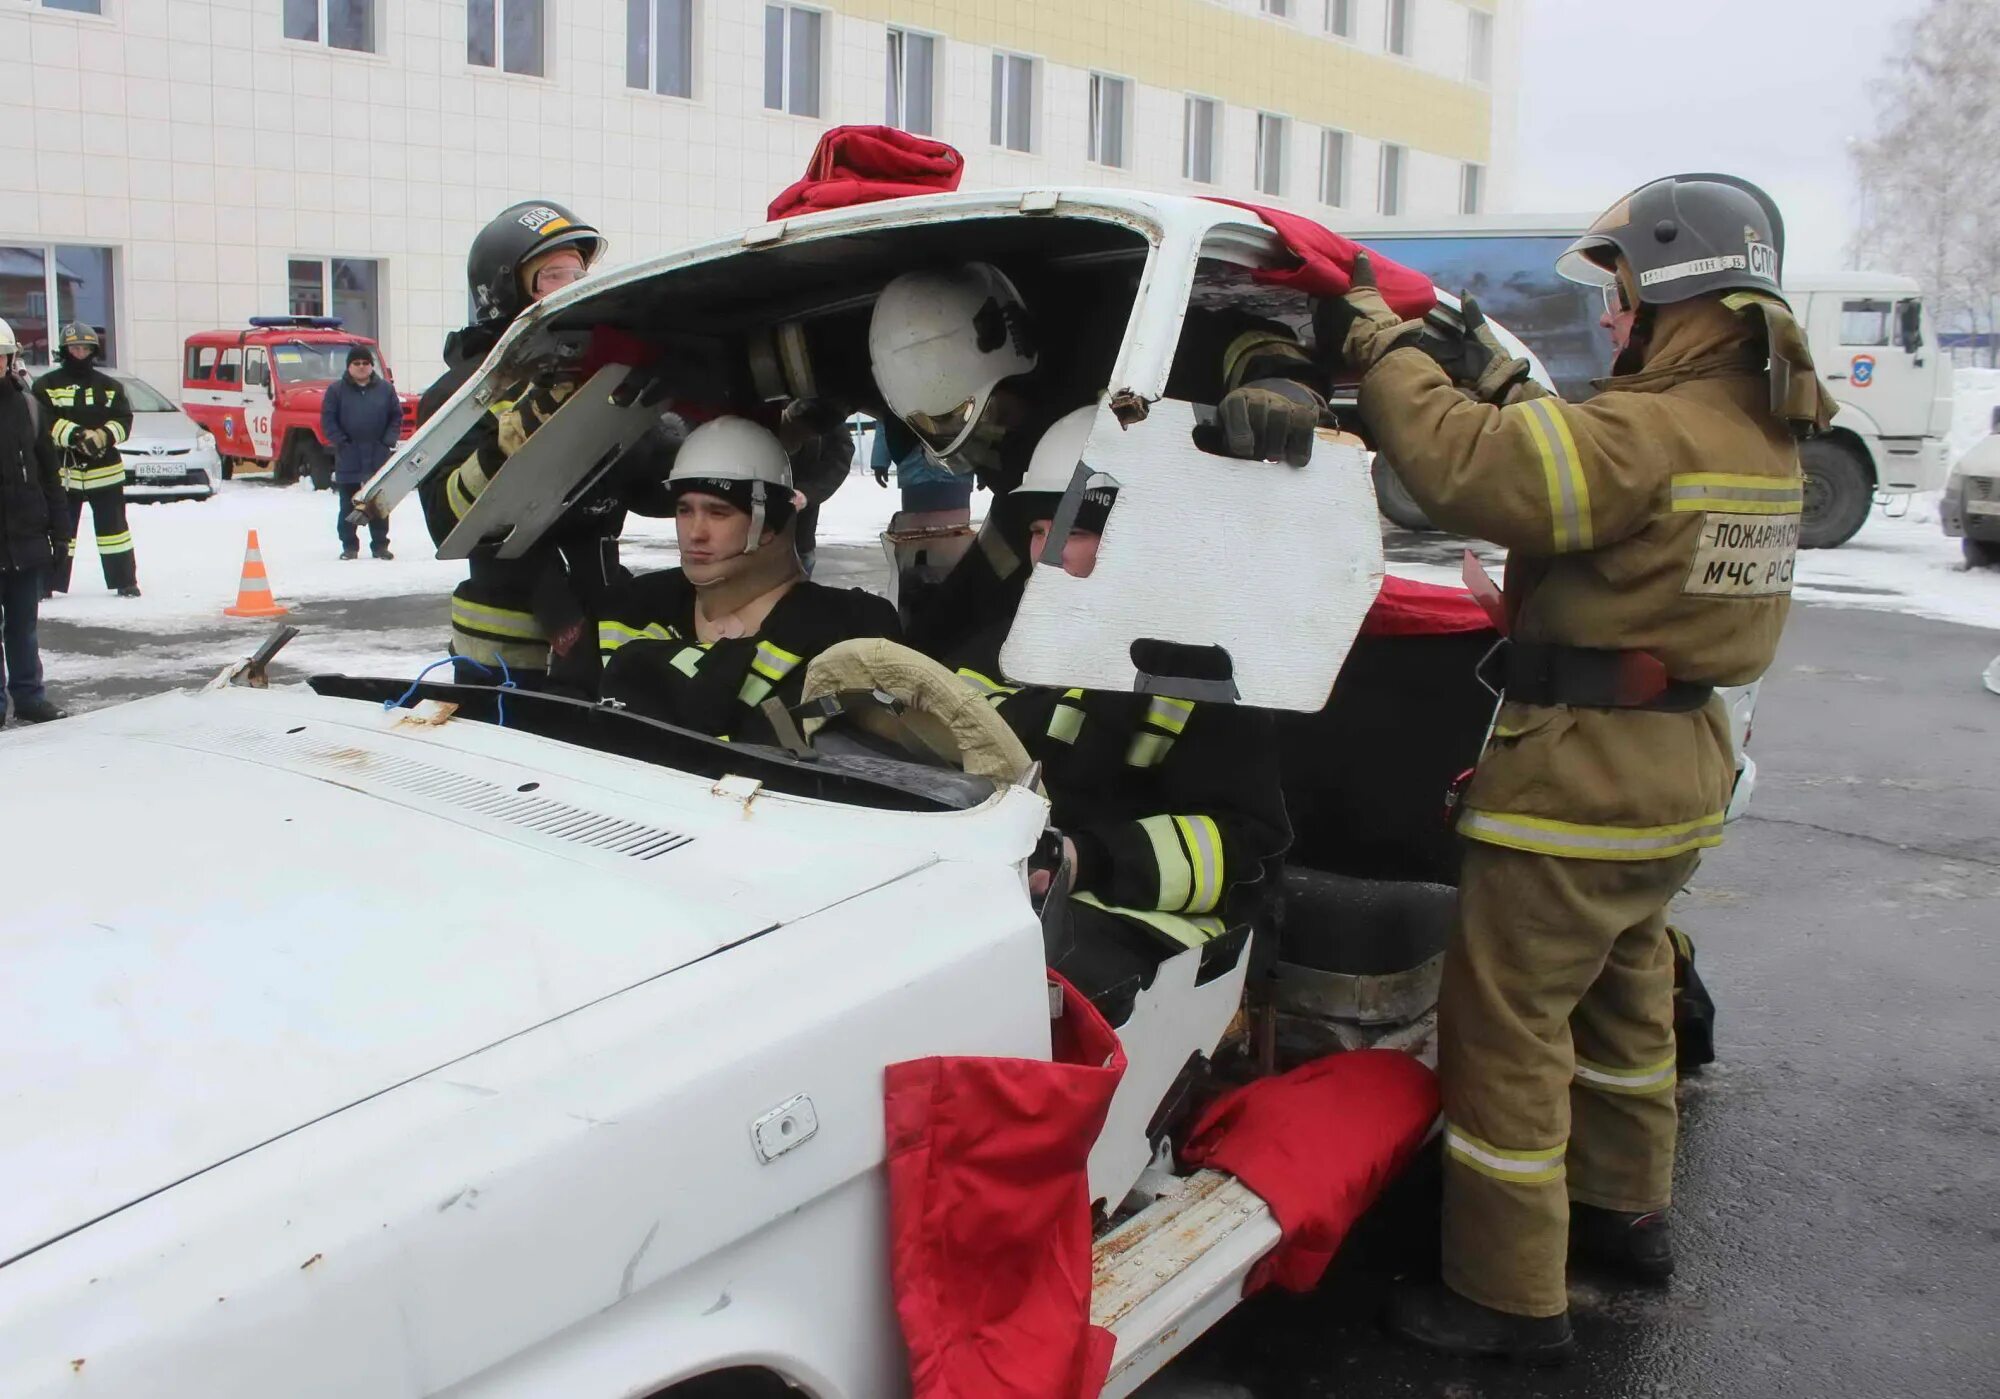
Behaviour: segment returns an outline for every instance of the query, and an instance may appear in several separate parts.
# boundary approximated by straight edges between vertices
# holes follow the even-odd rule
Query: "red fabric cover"
[[[1477,599],[1465,589],[1433,584],[1387,575],[1375,602],[1364,619],[1360,633],[1365,636],[1443,635],[1494,629],[1494,623]]]
[[[1335,1054],[1274,1078],[1254,1082],[1217,1099],[1196,1122],[1181,1153],[1185,1162],[1233,1173],[1270,1205],[1284,1232],[1279,1248],[1258,1263],[1246,1283],[1246,1295],[1270,1283],[1300,1293],[1315,1287],[1352,1224],[1417,1153],[1438,1114],[1441,1101],[1434,1073],[1422,1063],[1398,1051],[1367,1049]]]
[[[1315,296],[1341,296],[1349,290],[1354,254],[1363,246],[1303,216],[1219,196],[1207,196],[1216,202],[1251,211],[1273,229],[1301,261],[1295,269],[1256,269],[1252,276],[1259,282],[1296,288]],[[1421,318],[1437,305],[1436,290],[1430,278],[1371,249],[1370,256],[1378,289],[1391,308],[1406,318]]]
[[[793,215],[898,197],[955,191],[963,175],[964,157],[951,145],[888,126],[847,125],[829,129],[820,139],[803,178],[786,189],[767,208],[770,221]]]
[[[1127,1063],[1114,1031],[1085,997],[1050,972],[1050,982],[1063,986],[1064,1015],[1052,1026],[1053,1062],[991,1057],[938,1057],[890,1065],[885,1083],[893,1293],[910,1360],[913,1399],[1096,1399],[1106,1378],[1116,1342],[1110,1332],[1089,1325],[1093,1241],[1085,1164]]]

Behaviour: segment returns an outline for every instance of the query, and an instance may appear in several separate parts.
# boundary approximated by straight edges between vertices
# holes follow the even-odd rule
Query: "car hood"
[[[33,819],[10,822],[0,861],[7,898],[0,934],[0,1106],[0,1266],[205,1169],[456,1060],[937,861],[920,840],[869,835],[868,815],[776,796],[757,806],[702,779],[478,724],[421,730],[371,704],[273,690],[160,696],[8,738],[0,760],[6,791],[33,794]],[[785,806],[819,806],[821,819],[803,822]]]
[[[129,449],[157,444],[165,447],[192,449],[202,429],[181,411],[134,413],[131,430],[124,446]]]

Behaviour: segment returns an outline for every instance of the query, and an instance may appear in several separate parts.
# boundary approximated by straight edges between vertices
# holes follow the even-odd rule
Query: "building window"
[[[1466,10],[1466,78],[1472,82],[1492,82],[1494,78],[1494,17],[1481,10]]]
[[[1281,116],[1259,112],[1257,120],[1255,160],[1255,182],[1257,190],[1268,195],[1282,196],[1284,180],[1286,120]]]
[[[626,80],[628,87],[653,90],[663,95],[685,98],[693,97],[694,41],[694,0],[627,0]]]
[[[1215,181],[1214,154],[1216,149],[1220,104],[1210,99],[1190,96],[1185,99],[1183,175],[1187,180],[1208,184]]]
[[[1351,40],[1356,37],[1356,0],[1325,0],[1324,20],[1326,31],[1338,37]]]
[[[1094,73],[1090,77],[1089,95],[1090,107],[1090,127],[1088,135],[1088,157],[1093,163],[1122,168],[1127,164],[1125,135],[1130,96],[1130,84],[1122,79]]]
[[[545,0],[467,0],[467,61],[474,66],[498,67],[509,73],[544,76]]]
[[[1462,166],[1459,213],[1466,215],[1475,215],[1483,212],[1484,196],[1484,167],[1478,164],[1467,163]]]
[[[378,260],[331,257],[310,257],[288,259],[289,314],[301,316],[334,316],[340,318],[344,330],[379,341],[381,337],[381,265]]]
[[[1319,194],[1321,202],[1330,206],[1346,206],[1347,174],[1351,142],[1350,133],[1332,129],[1322,131],[1320,158]]]
[[[1265,15],[1281,19],[1289,18],[1291,13],[1291,0],[1260,0],[1260,11]]]
[[[1021,152],[1033,151],[1034,124],[1033,119],[1035,77],[1035,60],[1028,56],[996,52],[992,56],[993,95],[991,111],[990,140],[993,145]]]
[[[1379,179],[1379,212],[1386,215],[1400,215],[1403,211],[1403,187],[1407,153],[1404,147],[1385,143],[1381,148]]]
[[[103,15],[103,0],[41,0],[42,7],[54,10],[95,15]]]
[[[32,244],[0,244],[0,320],[8,321],[21,348],[20,362],[32,366],[51,364],[55,334],[62,324],[77,320],[95,328],[103,342],[105,362],[117,363],[115,266],[112,250],[104,247]]]
[[[821,113],[822,37],[824,15],[818,11],[790,5],[770,4],[765,6],[764,106],[768,109],[784,111],[793,115],[817,118]]]
[[[375,0],[284,0],[284,38],[324,44],[331,47],[362,52],[376,52]]]
[[[887,32],[887,79],[886,124],[919,134],[932,134],[934,127],[934,107],[937,41],[933,36],[892,28]]]
[[[1410,10],[1414,0],[1388,0],[1385,35],[1385,47],[1389,53],[1409,58],[1411,52],[1411,19]]]

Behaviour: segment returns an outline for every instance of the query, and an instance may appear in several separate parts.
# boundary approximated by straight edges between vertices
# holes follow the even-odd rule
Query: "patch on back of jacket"
[[[1683,590],[1685,594],[1745,598],[1789,594],[1792,590],[1795,559],[1801,531],[1801,515],[1742,514],[1711,511],[1703,513],[1701,528]]]

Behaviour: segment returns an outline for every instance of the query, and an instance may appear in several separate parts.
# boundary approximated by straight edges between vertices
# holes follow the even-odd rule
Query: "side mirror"
[[[1922,305],[1919,300],[1912,298],[1901,301],[1898,306],[1898,339],[1900,347],[1907,353],[1916,354],[1923,348],[1922,321]]]

